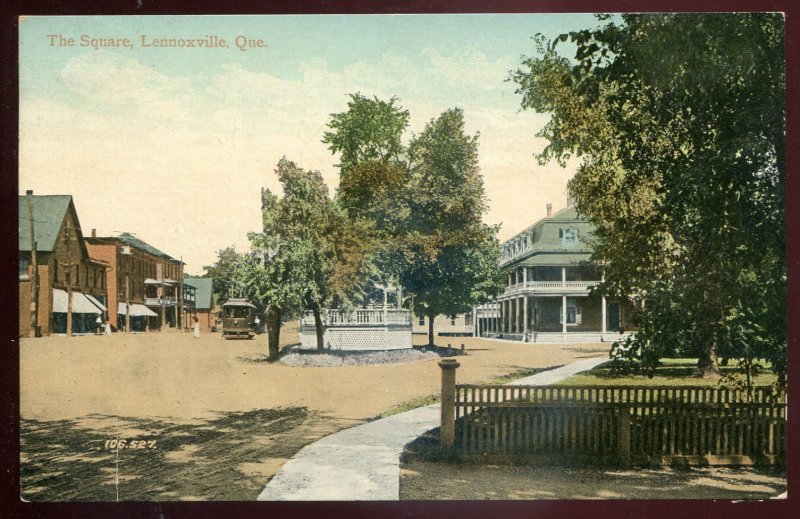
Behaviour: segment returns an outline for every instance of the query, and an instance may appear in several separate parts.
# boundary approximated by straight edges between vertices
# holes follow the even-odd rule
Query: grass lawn
[[[583,372],[562,381],[558,385],[576,386],[581,385],[632,386],[719,386],[720,380],[706,379],[695,377],[697,360],[686,358],[680,359],[661,359],[662,365],[657,368],[652,378],[639,374],[635,375],[615,376],[611,373],[610,363],[604,363],[591,370]],[[776,381],[776,375],[770,371],[766,370],[752,381],[755,386],[770,385]],[[727,366],[720,366],[721,372],[725,374],[732,374],[736,372],[737,361],[731,360]]]

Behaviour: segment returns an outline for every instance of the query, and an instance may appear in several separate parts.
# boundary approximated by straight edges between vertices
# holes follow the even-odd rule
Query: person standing
[[[193,334],[194,332],[194,338],[196,339],[200,337],[200,329],[199,322],[196,317],[194,320],[194,329]]]
[[[111,335],[111,328],[110,321],[106,321],[104,327],[105,335]]]

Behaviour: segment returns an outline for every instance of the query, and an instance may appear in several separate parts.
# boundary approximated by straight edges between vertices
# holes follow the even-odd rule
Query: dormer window
[[[577,229],[570,227],[565,228],[559,228],[559,234],[561,241],[562,246],[568,247],[573,246],[577,244]]]

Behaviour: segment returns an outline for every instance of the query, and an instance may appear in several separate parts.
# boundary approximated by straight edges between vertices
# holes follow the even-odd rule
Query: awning
[[[145,305],[135,304],[131,304],[131,316],[157,316],[157,314],[149,309]],[[127,312],[126,307],[127,307],[126,303],[118,303],[118,309],[117,313],[125,316]]]
[[[102,311],[107,311],[107,308],[96,298],[90,294],[85,294],[86,297]]]
[[[98,307],[81,292],[72,291],[72,313],[83,313],[100,314],[103,312]],[[65,290],[57,289],[53,289],[53,313],[67,313],[68,295]]]

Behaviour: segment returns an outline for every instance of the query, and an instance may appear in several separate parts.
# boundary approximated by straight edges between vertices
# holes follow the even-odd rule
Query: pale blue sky
[[[96,228],[101,236],[126,229],[173,255],[183,257],[192,273],[214,260],[215,251],[233,243],[241,250],[247,248],[246,232],[259,228],[259,187],[278,187],[272,171],[283,154],[306,168],[320,170],[333,191],[337,183],[336,160],[320,141],[330,113],[346,110],[347,94],[356,91],[386,99],[394,94],[411,113],[411,131],[420,131],[426,121],[454,105],[464,109],[469,132],[480,132],[480,160],[491,207],[487,222],[503,224],[501,238],[507,238],[543,216],[546,201],[557,209],[565,204],[564,187],[573,170],[538,166],[532,155],[544,144],[533,136],[547,119],[546,115],[518,111],[520,98],[504,77],[519,64],[521,55],[535,52],[531,37],[539,31],[550,37],[569,30],[595,27],[600,23],[591,15],[405,15],[267,16],[28,17],[20,23],[20,191],[31,188],[40,194],[73,194],[83,229]],[[160,49],[140,47],[141,34],[149,38],[196,38],[214,34],[232,43],[228,49]],[[80,48],[80,35],[96,38],[130,38],[134,48]],[[231,45],[237,35],[266,41],[267,48],[241,51]],[[50,33],[76,39],[75,47],[50,47]]]

